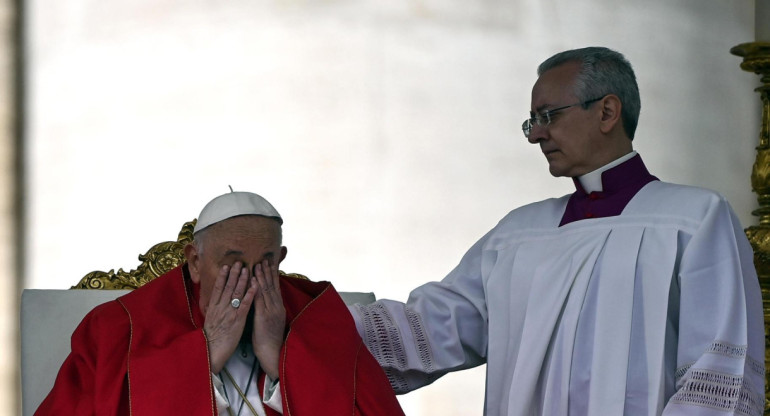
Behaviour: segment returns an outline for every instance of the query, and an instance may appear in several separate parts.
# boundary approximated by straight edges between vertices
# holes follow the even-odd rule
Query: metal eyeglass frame
[[[530,118],[525,120],[522,125],[522,130],[526,138],[529,138],[533,125],[536,124],[541,127],[547,126],[552,122],[551,117],[558,112],[576,106],[584,106],[600,100],[606,97],[607,95],[604,96],[560,107],[545,111],[541,113],[530,112]]]

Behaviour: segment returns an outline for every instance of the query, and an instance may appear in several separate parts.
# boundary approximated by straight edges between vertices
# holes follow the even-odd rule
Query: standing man
[[[710,190],[662,182],[648,172],[632,144],[640,110],[640,96],[632,67],[621,54],[606,48],[592,47],[562,52],[541,63],[532,93],[530,117],[522,125],[524,136],[543,151],[552,175],[572,178],[576,189],[571,195],[541,201],[513,210],[467,252],[455,269],[440,282],[430,282],[412,291],[406,304],[388,300],[350,307],[360,333],[399,394],[427,385],[446,373],[487,363],[485,415],[760,415],[764,407],[764,333],[761,296],[750,246],[726,199]]]
[[[364,415],[383,416],[404,415],[385,376],[364,345],[343,302],[329,282],[315,282],[279,275],[278,266],[288,253],[282,242],[282,218],[270,203],[258,195],[246,192],[233,192],[215,198],[203,208],[194,231],[194,241],[185,248],[186,263],[126,295],[95,308],[83,320],[72,336],[72,351],[63,364],[52,390],[35,415],[232,415]]]

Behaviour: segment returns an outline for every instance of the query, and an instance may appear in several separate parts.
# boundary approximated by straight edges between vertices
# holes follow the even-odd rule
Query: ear
[[[184,254],[187,262],[191,280],[198,285],[200,282],[200,256],[196,248],[191,242],[184,247]]]
[[[621,120],[621,114],[622,104],[619,98],[613,94],[609,94],[599,102],[601,112],[600,131],[605,134],[609,134],[611,132],[618,126],[622,127],[619,123]]]
[[[278,261],[278,265],[286,258],[287,254],[287,247],[283,246],[282,246],[280,250],[279,258]]]

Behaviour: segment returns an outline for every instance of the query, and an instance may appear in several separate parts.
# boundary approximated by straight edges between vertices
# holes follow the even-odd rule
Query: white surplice
[[[752,250],[735,215],[724,198],[709,190],[654,181],[637,193],[619,216],[578,221],[558,227],[569,196],[542,201],[512,211],[466,253],[458,266],[444,280],[423,285],[412,292],[406,304],[388,300],[350,307],[360,333],[398,392],[407,392],[429,383],[447,372],[487,363],[485,416],[537,415],[761,415],[764,403],[764,333],[761,294],[752,260]]]

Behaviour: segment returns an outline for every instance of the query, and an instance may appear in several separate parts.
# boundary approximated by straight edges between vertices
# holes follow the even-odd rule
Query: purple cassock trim
[[[559,226],[584,219],[608,217],[620,215],[625,207],[636,194],[640,190],[649,182],[659,179],[650,174],[646,168],[640,156],[636,155],[625,162],[602,173],[602,181],[603,191],[587,194],[577,178],[572,178],[577,189],[570,197]]]

